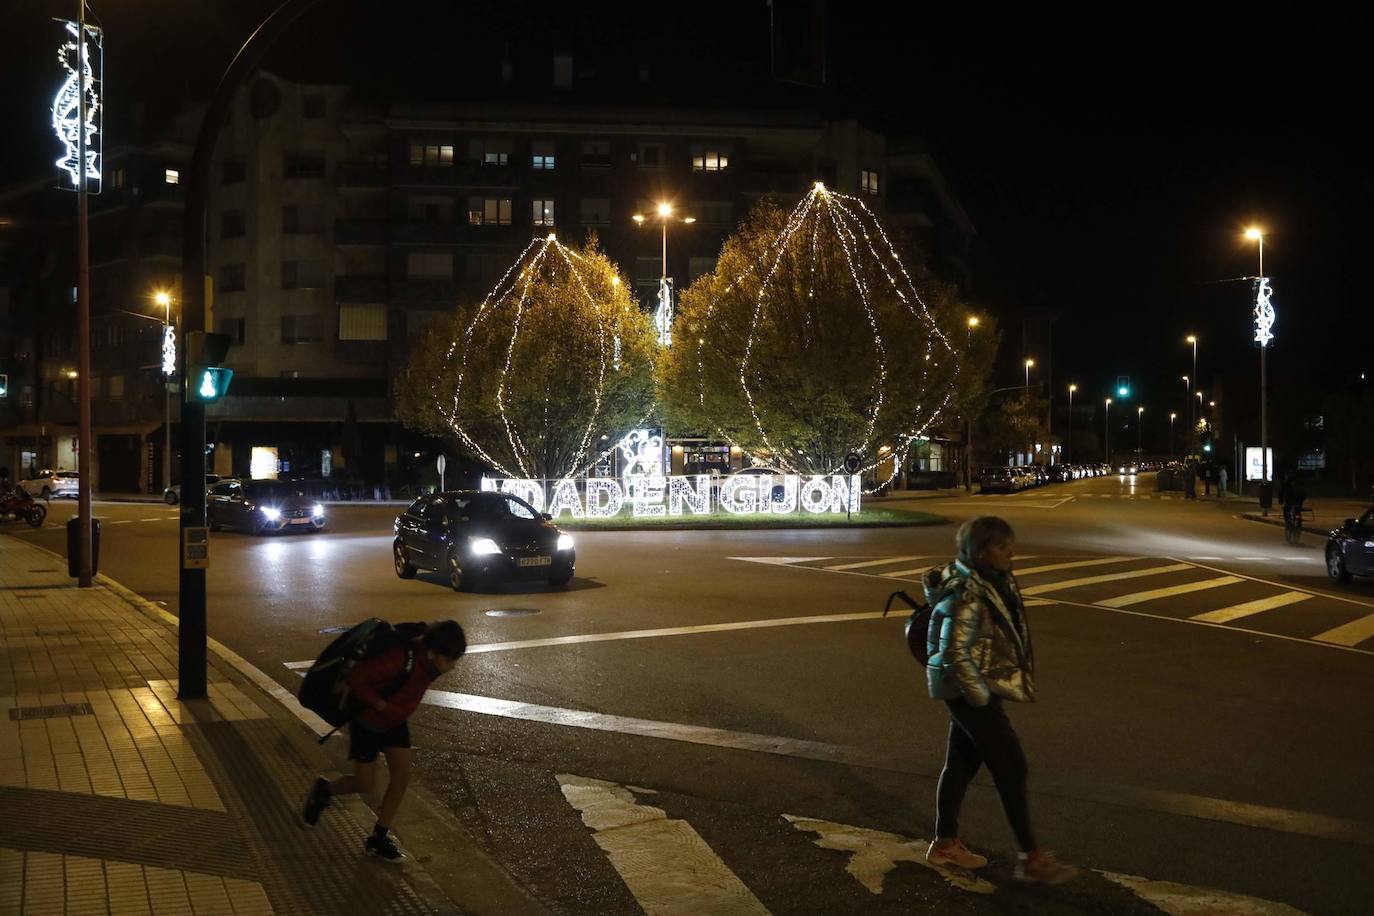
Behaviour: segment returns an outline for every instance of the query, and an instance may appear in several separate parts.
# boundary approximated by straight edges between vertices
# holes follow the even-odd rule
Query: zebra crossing
[[[1224,626],[1285,639],[1310,642],[1374,655],[1374,600],[1340,597],[1209,565],[1194,560],[1223,561],[1222,557],[1194,558],[1125,556],[1040,557],[1019,556],[1016,576],[1023,595],[1032,603],[1068,605],[1211,626]],[[738,561],[767,562],[793,569],[903,581],[918,581],[925,571],[949,558],[934,556],[788,558],[789,562],[776,563],[772,558],[732,557]],[[1234,557],[1240,561],[1260,558]]]

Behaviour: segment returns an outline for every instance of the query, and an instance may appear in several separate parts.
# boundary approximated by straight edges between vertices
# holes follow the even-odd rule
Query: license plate
[[[533,567],[550,565],[552,557],[546,556],[541,556],[539,557],[526,557],[518,558],[518,565],[522,567]]]
[[[289,524],[296,525],[306,525],[310,524],[311,520],[307,518],[297,518],[291,520]]]

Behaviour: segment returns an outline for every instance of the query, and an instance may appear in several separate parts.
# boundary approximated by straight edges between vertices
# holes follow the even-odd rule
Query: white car
[[[74,471],[42,469],[33,477],[21,480],[18,485],[31,496],[48,500],[58,497],[77,498],[79,487],[79,473]]]

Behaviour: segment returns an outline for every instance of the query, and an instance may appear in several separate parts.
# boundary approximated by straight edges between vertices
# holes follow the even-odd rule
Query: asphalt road
[[[947,721],[903,647],[901,618],[875,619],[885,597],[952,553],[953,525],[906,529],[577,533],[578,576],[566,591],[529,586],[476,595],[452,593],[434,574],[402,582],[389,565],[391,507],[335,507],[326,533],[258,538],[229,533],[214,536],[210,574],[210,634],[288,687],[329,638],[319,631],[376,615],[395,620],[456,617],[475,648],[415,718],[421,777],[525,884],[562,913],[634,913],[657,895],[683,894],[682,884],[716,887],[736,912],[810,913],[855,912],[1153,912],[1159,886],[1129,889],[1099,873],[1135,875],[1331,913],[1374,912],[1374,793],[1369,786],[1374,738],[1374,582],[1333,585],[1324,575],[1319,534],[1288,547],[1280,529],[1239,519],[1240,503],[1156,498],[1151,476],[1086,480],[1008,496],[921,500],[917,507],[952,519],[996,512],[1018,530],[1018,577],[1032,604],[1039,702],[1010,710],[1030,757],[1033,811],[1043,845],[1098,872],[1062,888],[1029,892],[1010,887],[1009,836],[990,782],[982,776],[967,802],[962,835],[990,856],[991,897],[954,885],[916,862],[906,841],[929,837]],[[98,503],[105,522],[102,572],[176,612],[176,511],[165,506]],[[47,527],[11,533],[60,552],[70,504],[54,504]],[[725,911],[718,900],[687,898],[683,912]],[[1230,912],[1261,912],[1251,901]]]

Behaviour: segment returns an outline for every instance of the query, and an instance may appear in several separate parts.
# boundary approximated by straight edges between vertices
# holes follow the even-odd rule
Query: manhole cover
[[[332,626],[319,629],[318,632],[323,635],[336,635],[346,632],[352,628],[352,626],[346,625],[342,625],[338,626]]]
[[[537,615],[540,611],[534,608],[506,608],[504,609],[491,609],[484,611],[485,616],[498,617],[517,617]]]

